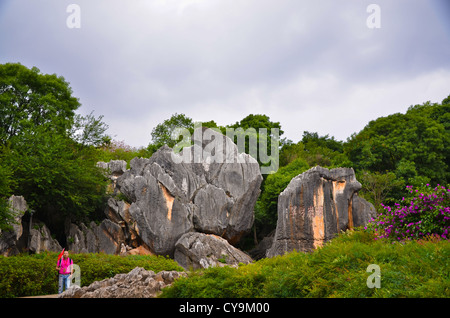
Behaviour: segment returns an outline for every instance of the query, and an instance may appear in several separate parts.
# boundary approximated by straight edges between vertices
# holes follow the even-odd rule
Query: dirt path
[[[32,296],[20,297],[23,298],[58,298],[58,294],[52,294],[50,295],[46,295],[36,296]]]

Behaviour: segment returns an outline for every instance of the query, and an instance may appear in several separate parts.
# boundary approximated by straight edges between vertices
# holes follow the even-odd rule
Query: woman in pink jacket
[[[59,294],[63,292],[63,287],[64,289],[64,286],[66,291],[70,286],[71,277],[73,273],[73,260],[69,258],[69,253],[66,249],[61,259],[58,260],[56,268],[59,272],[58,288],[58,292]]]

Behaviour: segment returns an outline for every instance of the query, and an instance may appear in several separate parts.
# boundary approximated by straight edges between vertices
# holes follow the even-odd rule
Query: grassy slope
[[[450,241],[430,241],[398,243],[393,244],[384,240],[375,240],[372,234],[360,230],[344,233],[313,253],[307,254],[294,252],[270,259],[264,259],[249,265],[242,265],[237,269],[226,267],[193,272],[188,278],[179,280],[163,292],[162,297],[450,297],[449,259],[450,253]],[[369,264],[376,264],[380,266],[381,274],[381,288],[368,288],[366,281],[373,272],[365,272]]]

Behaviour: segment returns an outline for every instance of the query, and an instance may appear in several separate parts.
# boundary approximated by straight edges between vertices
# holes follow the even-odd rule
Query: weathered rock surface
[[[71,224],[69,229],[68,240],[69,249],[74,253],[92,253],[103,252],[107,254],[119,254],[121,245],[124,241],[124,233],[119,225],[106,218],[98,226],[95,222],[91,222],[88,227],[82,223],[78,226],[74,224]]]
[[[72,286],[57,297],[62,298],[151,298],[156,297],[163,288],[172,284],[174,280],[187,274],[183,272],[171,271],[163,271],[156,274],[152,271],[148,271],[141,267],[137,267],[126,274],[118,274],[111,278],[95,282],[88,286],[82,287],[75,285]]]
[[[317,166],[293,178],[287,187],[280,195],[278,199],[278,218],[276,232],[272,246],[267,252],[267,257],[277,256],[293,250],[308,252],[320,246],[340,232],[367,223],[370,218],[375,215],[375,209],[372,205],[357,195],[357,191],[361,189],[361,184],[356,180],[354,171],[350,168],[344,168],[328,169]]]
[[[238,242],[241,237],[250,230],[254,219],[253,208],[259,194],[262,178],[257,161],[247,154],[239,154],[236,146],[229,138],[209,129],[199,129],[195,133],[207,133],[214,136],[209,144],[205,142],[184,149],[183,153],[190,155],[193,161],[176,163],[173,159],[175,155],[172,149],[166,146],[162,147],[150,158],[134,158],[130,163],[130,168],[117,179],[117,186],[121,193],[132,203],[127,209],[127,219],[122,218],[151,251],[157,254],[173,256],[176,242],[183,234],[194,231],[214,234],[223,237],[232,244]],[[236,158],[233,163],[229,158]],[[226,145],[223,149],[220,145]],[[218,158],[223,160],[216,162]]]
[[[123,160],[111,160],[111,161],[107,163],[102,161],[98,162],[97,166],[104,169],[107,176],[112,182],[111,183],[108,187],[108,192],[111,193],[116,193],[116,184],[118,177],[120,177],[127,169],[127,162]]]
[[[226,265],[233,266],[238,266],[239,263],[247,264],[253,262],[250,256],[229,244],[226,240],[216,235],[193,232],[182,235],[176,244],[175,254],[174,258],[176,262],[186,270],[213,267],[221,267]]]
[[[103,252],[109,254],[119,254],[123,255],[130,254],[152,254],[140,239],[135,228],[135,223],[131,218],[129,212],[130,204],[124,201],[117,200],[113,197],[109,197],[105,211],[106,218],[98,226],[94,221],[87,225],[82,223],[78,225],[72,224],[66,229],[68,246],[70,250],[76,253],[92,253]],[[116,186],[117,179],[126,171],[127,163],[122,160],[112,160],[107,163],[99,161],[96,165],[106,170],[106,175],[111,181],[111,185],[108,192],[114,195],[118,193]]]
[[[262,178],[259,166],[255,159],[244,153],[240,154],[236,145],[226,136],[207,128],[199,128],[193,133],[200,139],[194,139],[194,145],[183,149],[182,157],[166,146],[162,147],[149,159],[135,158],[131,161],[129,171],[124,160],[113,160],[107,163],[98,161],[97,165],[105,170],[105,175],[112,181],[107,193],[112,195],[105,210],[106,218],[99,224],[92,222],[88,224],[72,224],[67,220],[64,230],[68,247],[73,253],[90,253],[103,252],[109,254],[154,254],[174,256],[175,246],[182,235],[192,232],[200,232],[221,236],[231,244],[235,244],[251,229],[254,219],[253,209],[259,194]],[[32,229],[25,234],[31,239],[23,244],[32,251],[38,253],[44,250],[58,251],[62,249],[56,240],[52,239],[47,226],[41,222],[33,221]],[[0,251],[6,255],[18,252],[17,241],[22,235],[22,227],[20,221],[13,231],[3,234],[0,243]],[[175,159],[186,158],[185,154],[191,159],[180,162]],[[20,219],[27,207],[18,218]]]
[[[274,230],[261,240],[254,248],[249,251],[248,252],[250,256],[251,256],[253,260],[258,260],[266,257],[266,252],[267,254],[268,249],[270,249],[272,245],[274,240],[275,230]]]
[[[107,163],[101,161],[97,163],[97,167],[98,166],[106,170],[110,179],[115,179],[119,176],[123,174],[127,169],[127,162],[123,160],[112,160]]]
[[[17,243],[23,234],[22,217],[27,210],[28,210],[28,206],[23,196],[17,196],[13,195],[8,200],[10,208],[14,214],[14,222],[12,225],[11,223],[12,229],[8,231],[0,231],[0,255],[6,256],[18,254],[20,252]]]
[[[14,223],[12,224],[12,230],[8,231],[0,232],[0,254],[6,256],[15,255],[26,249],[34,253],[39,253],[43,251],[60,251],[62,248],[56,239],[52,238],[50,231],[44,223],[34,218],[30,227],[25,220],[26,228],[24,228],[22,219],[25,213],[29,208],[23,196],[16,196],[12,195],[9,199],[10,208],[14,215]]]
[[[352,209],[353,223],[353,227],[357,227],[365,225],[370,222],[371,218],[376,216],[376,211],[374,205],[359,196],[355,193],[352,200]]]

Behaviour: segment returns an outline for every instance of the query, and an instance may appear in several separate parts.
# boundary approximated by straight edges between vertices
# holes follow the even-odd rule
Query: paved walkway
[[[58,294],[53,294],[49,295],[44,295],[38,296],[34,296],[20,297],[23,298],[58,298]]]

